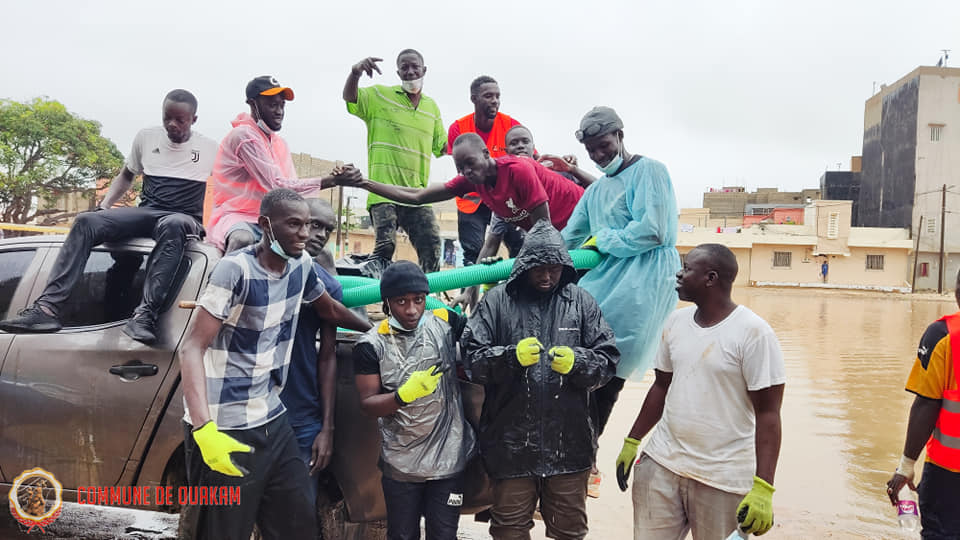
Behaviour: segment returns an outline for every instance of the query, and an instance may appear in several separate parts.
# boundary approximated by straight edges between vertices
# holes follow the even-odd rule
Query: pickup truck
[[[63,330],[52,334],[11,334],[0,331],[0,496],[6,496],[15,477],[25,470],[40,466],[54,474],[64,488],[63,500],[76,501],[77,487],[185,485],[182,424],[183,407],[177,351],[194,310],[177,307],[197,299],[220,255],[215,247],[194,240],[188,246],[167,305],[160,318],[160,336],[156,346],[146,346],[125,336],[120,329],[139,302],[153,241],[148,239],[135,239],[127,242],[100,245],[92,252],[79,283],[62,308]],[[335,449],[331,464],[324,473],[319,509],[324,538],[376,537],[384,533],[381,521],[386,515],[377,463],[380,443],[376,420],[361,413],[350,355],[355,335],[340,332],[337,349],[338,368]],[[28,306],[42,291],[64,236],[36,236],[0,240],[0,317],[5,318]],[[475,513],[490,505],[490,483],[476,458],[469,468],[463,513]],[[476,426],[483,397],[481,386],[461,381],[468,418]]]

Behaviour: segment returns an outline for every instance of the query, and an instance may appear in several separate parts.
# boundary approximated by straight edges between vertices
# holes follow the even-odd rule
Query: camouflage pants
[[[424,206],[405,206],[388,203],[380,203],[371,207],[369,211],[376,234],[376,239],[373,255],[388,264],[393,257],[396,246],[396,232],[398,227],[402,228],[408,235],[417,253],[420,265],[425,273],[439,271],[440,249],[439,228],[432,208]]]

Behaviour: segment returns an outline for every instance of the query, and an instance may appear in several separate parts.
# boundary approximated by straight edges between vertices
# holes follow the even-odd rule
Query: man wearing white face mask
[[[682,265],[675,247],[678,229],[678,210],[671,180],[664,164],[647,157],[630,153],[624,148],[623,122],[612,108],[600,106],[592,109],[584,116],[575,134],[604,176],[590,185],[574,209],[562,233],[568,248],[585,247],[595,249],[605,255],[598,266],[586,273],[578,283],[598,301],[604,316],[614,330],[621,357],[616,376],[605,386],[594,392],[594,415],[601,434],[625,379],[640,380],[652,365],[664,321],[676,306],[675,275]]]
[[[213,203],[208,226],[208,241],[227,253],[260,241],[262,231],[257,223],[260,203],[265,194],[275,188],[289,188],[306,197],[332,185],[335,177],[359,176],[359,172],[351,165],[342,166],[332,175],[321,178],[308,178],[298,179],[287,143],[277,132],[281,130],[286,102],[294,99],[293,89],[280,85],[275,77],[264,75],[253,79],[246,85],[245,96],[251,112],[239,114],[232,122],[233,129],[226,135],[220,145],[213,169]]]
[[[373,181],[389,185],[412,188],[426,188],[429,178],[431,155],[439,157],[446,152],[447,136],[436,102],[422,93],[423,78],[427,70],[420,53],[412,49],[405,49],[397,56],[397,72],[402,84],[393,86],[375,85],[358,89],[359,79],[365,73],[371,78],[374,71],[382,73],[377,64],[382,58],[368,57],[353,65],[342,92],[348,112],[364,121],[368,131],[368,177]],[[394,255],[396,230],[399,226],[407,232],[417,252],[420,267],[427,273],[439,270],[440,243],[439,230],[432,208],[406,205],[372,194],[367,198],[367,208],[377,235],[373,254],[385,268]]]

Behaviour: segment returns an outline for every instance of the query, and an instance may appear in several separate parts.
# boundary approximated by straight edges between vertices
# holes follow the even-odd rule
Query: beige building
[[[721,188],[712,188],[703,194],[703,209],[709,209],[711,218],[716,218],[722,220],[728,220],[726,225],[720,226],[734,226],[733,220],[740,219],[749,211],[757,215],[766,215],[777,206],[804,204],[821,197],[820,189],[805,189],[800,192],[781,192],[776,188],[759,188],[753,193],[748,193],[743,186],[726,186]]]
[[[909,255],[913,245],[906,229],[856,228],[850,226],[851,201],[815,201],[805,209],[804,225],[758,225],[735,232],[717,233],[715,228],[696,228],[678,234],[678,250],[682,256],[701,243],[721,243],[732,249],[737,257],[740,268],[736,283],[740,285],[842,288],[910,292]],[[825,283],[821,275],[821,265],[825,260],[829,264]]]

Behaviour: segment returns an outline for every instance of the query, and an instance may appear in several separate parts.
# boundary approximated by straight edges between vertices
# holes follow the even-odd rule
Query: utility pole
[[[944,269],[945,259],[944,243],[945,233],[945,222],[946,194],[947,186],[945,183],[942,188],[941,213],[939,227],[940,225],[940,243],[939,262],[938,285],[938,294],[942,294],[943,290],[943,283],[945,268]]]
[[[921,214],[917,233],[914,262],[913,267],[912,286],[912,292],[916,292],[916,281],[918,264],[919,256],[919,251],[920,237],[922,233],[923,227],[923,222],[924,216]]]

